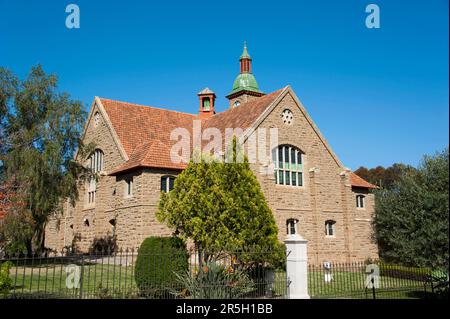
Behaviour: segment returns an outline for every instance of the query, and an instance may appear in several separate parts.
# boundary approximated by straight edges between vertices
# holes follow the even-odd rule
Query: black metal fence
[[[288,285],[285,271],[268,266],[263,263],[253,264],[246,263],[240,260],[237,253],[205,254],[208,258],[200,258],[198,252],[186,253],[183,265],[176,264],[179,256],[157,255],[138,255],[136,251],[131,250],[110,254],[60,254],[53,253],[42,256],[32,256],[14,255],[0,259],[0,267],[9,274],[0,279],[0,298],[76,298],[81,299],[94,298],[200,298],[287,298]],[[253,253],[246,252],[247,257]],[[260,251],[257,258],[261,257]]]
[[[240,252],[200,255],[196,252],[189,252],[182,256],[172,255],[139,255],[134,250],[110,254],[106,253],[88,254],[49,254],[42,256],[30,256],[16,255],[0,258],[0,298],[75,298],[79,299],[98,298],[193,298],[201,299],[272,298],[289,298],[289,288],[290,280],[287,276],[284,263],[275,268],[265,261],[271,259],[272,252]],[[437,289],[442,289],[442,278],[448,295],[448,273],[437,275],[428,269],[389,265],[381,262],[366,263],[362,262],[353,263],[328,263],[308,266],[308,291],[311,298],[393,299],[398,298],[435,298]]]
[[[439,279],[435,277],[446,278],[448,286],[448,275],[443,273],[437,276],[429,269],[391,265],[377,261],[371,263],[365,262],[343,263],[337,263],[327,262],[321,265],[309,265],[308,273],[308,288],[311,298],[337,298],[368,299],[394,299],[417,298],[434,298],[436,293],[435,288]]]

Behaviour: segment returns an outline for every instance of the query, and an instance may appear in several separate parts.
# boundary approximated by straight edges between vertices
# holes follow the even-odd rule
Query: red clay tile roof
[[[180,170],[184,169],[187,165],[186,163],[175,163],[171,160],[170,151],[176,141],[169,140],[171,131],[176,128],[186,128],[191,135],[191,144],[192,140],[193,120],[200,120],[198,115],[191,114],[107,99],[101,98],[101,102],[125,151],[129,157],[128,161],[113,170],[109,175],[114,175],[140,167],[162,168]],[[226,110],[209,118],[201,119],[202,130],[214,127],[219,129],[224,137],[225,128],[240,128],[244,131],[252,126],[259,117],[269,106],[286,88],[284,88],[242,104],[238,107]],[[376,188],[376,186],[367,182],[352,172],[350,178],[353,187]]]
[[[352,172],[350,174],[350,181],[351,185],[355,187],[368,188],[374,188],[372,189],[378,188],[377,186],[370,183],[360,177],[356,174]]]
[[[106,111],[119,138],[129,158],[127,162],[113,170],[110,174],[113,175],[139,167],[165,168],[182,170],[186,167],[186,163],[175,163],[171,160],[170,151],[176,141],[170,140],[170,134],[172,130],[179,127],[187,129],[191,135],[191,144],[192,138],[193,120],[201,120],[197,115],[178,112],[101,98],[101,102]],[[276,98],[282,91],[282,89],[242,104],[238,107],[219,113],[210,118],[202,119],[202,130],[207,128],[216,127],[224,134],[226,128],[242,128],[244,131],[252,125],[262,113]]]
[[[269,94],[253,99],[234,108],[229,109],[205,120],[205,124],[201,124],[203,128],[216,127],[222,131],[226,128],[240,128],[244,130],[248,129],[277,97],[278,97],[285,88],[283,88]]]

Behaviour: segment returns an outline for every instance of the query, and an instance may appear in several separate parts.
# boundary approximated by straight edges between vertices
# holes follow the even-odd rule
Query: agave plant
[[[243,297],[254,289],[254,283],[245,272],[238,268],[231,266],[226,267],[214,262],[208,262],[198,271],[193,273],[189,272],[181,273],[175,273],[178,282],[186,288],[180,292],[176,291],[172,292],[179,297],[185,297],[195,299],[235,299]]]

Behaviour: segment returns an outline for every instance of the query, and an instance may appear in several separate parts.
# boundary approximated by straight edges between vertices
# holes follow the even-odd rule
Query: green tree
[[[415,169],[411,166],[400,163],[394,163],[391,167],[385,168],[382,166],[378,166],[374,168],[368,169],[362,166],[358,168],[355,172],[357,175],[371,183],[383,188],[392,189],[397,181],[401,178],[402,174],[406,172]]]
[[[13,183],[12,187],[20,196],[21,205],[15,208],[21,207],[27,211],[14,217],[31,216],[33,223],[32,238],[28,238],[28,252],[43,249],[45,225],[50,214],[58,210],[64,200],[68,199],[74,202],[78,196],[77,189],[77,183],[83,176],[87,178],[90,173],[74,160],[73,156],[77,149],[82,156],[87,149],[83,145],[80,138],[85,118],[85,113],[80,102],[71,100],[68,93],[57,93],[57,79],[55,75],[47,75],[40,65],[32,68],[29,74],[24,80],[20,80],[9,71],[0,67],[0,137],[1,141],[0,158],[5,182]]]
[[[174,228],[176,233],[184,239],[192,239],[198,248],[210,251],[224,251],[251,247],[263,249],[269,249],[278,248],[277,233],[277,227],[272,213],[267,204],[258,182],[250,168],[247,158],[241,163],[236,162],[236,139],[233,144],[233,160],[228,163],[222,163],[209,156],[203,155],[200,161],[191,161],[187,168],[176,178],[174,189],[166,194],[162,192],[157,218],[162,222],[166,222],[168,226]]]
[[[435,268],[442,267],[448,269],[449,254],[449,153],[448,148],[434,156],[425,156],[417,170],[410,170],[403,174],[400,179],[391,190],[381,189],[376,192],[376,212],[374,222],[376,238],[380,248],[380,255],[387,260],[415,266],[423,266]]]

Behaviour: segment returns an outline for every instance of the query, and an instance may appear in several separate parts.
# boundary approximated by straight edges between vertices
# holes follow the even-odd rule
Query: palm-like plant
[[[177,281],[185,287],[181,292],[177,291],[172,292],[179,297],[185,297],[195,299],[234,299],[243,297],[254,289],[254,284],[253,282],[244,271],[236,267],[230,266],[226,267],[214,262],[207,262],[198,272],[175,273]]]

